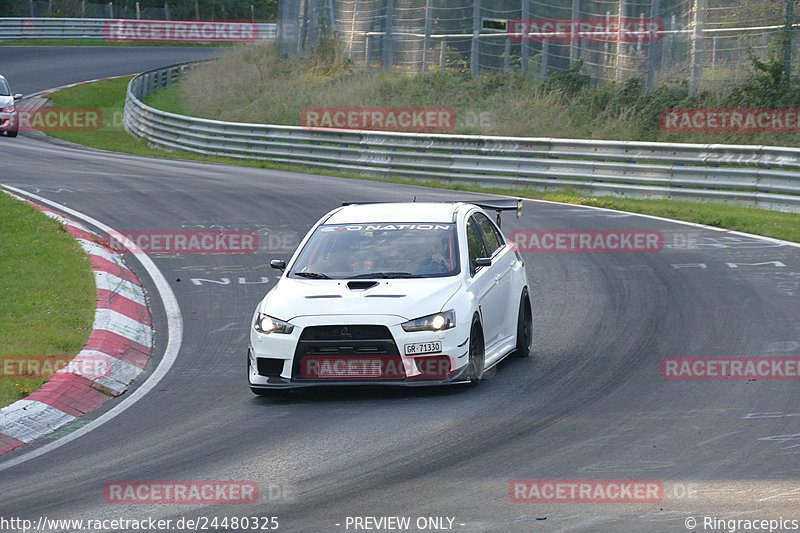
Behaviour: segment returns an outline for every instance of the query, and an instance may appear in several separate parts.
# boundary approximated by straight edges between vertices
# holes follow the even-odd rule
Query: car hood
[[[461,285],[461,280],[458,276],[442,278],[362,280],[312,280],[284,278],[266,295],[260,307],[261,311],[278,319],[287,320],[303,316],[336,315],[393,315],[408,320],[439,312],[449,299],[454,295]],[[360,288],[370,283],[376,283],[369,288]]]
[[[13,96],[6,96],[0,95],[0,108],[4,108],[10,106],[14,101]]]

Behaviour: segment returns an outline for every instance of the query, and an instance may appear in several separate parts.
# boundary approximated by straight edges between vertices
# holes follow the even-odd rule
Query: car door
[[[493,314],[492,319],[497,329],[497,337],[492,340],[491,344],[502,342],[515,334],[516,317],[510,315],[510,310],[516,308],[517,295],[513,294],[512,279],[512,269],[517,256],[506,246],[506,242],[499,229],[484,213],[475,213],[475,220],[479,228],[488,252],[492,260],[491,273],[496,286],[487,296],[485,305],[491,308]],[[487,339],[487,348],[490,343]]]
[[[479,258],[490,258],[495,250],[489,250],[481,228],[482,221],[479,217],[486,217],[481,212],[475,212],[468,218],[466,227],[469,262],[470,287],[478,302],[481,312],[485,346],[487,355],[492,352],[492,346],[496,344],[502,336],[504,315],[503,307],[505,303],[503,299],[502,288],[495,277],[501,270],[495,262],[490,266],[475,266],[475,260]]]

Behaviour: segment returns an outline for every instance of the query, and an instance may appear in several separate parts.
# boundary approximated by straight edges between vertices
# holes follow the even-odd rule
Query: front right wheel
[[[514,355],[518,357],[528,357],[532,354],[533,346],[533,332],[532,313],[530,301],[527,289],[526,287],[522,293],[520,303],[517,326],[517,343]]]
[[[480,383],[484,377],[485,355],[485,348],[483,334],[479,318],[475,316],[472,323],[469,342],[469,380],[471,384],[475,385]]]

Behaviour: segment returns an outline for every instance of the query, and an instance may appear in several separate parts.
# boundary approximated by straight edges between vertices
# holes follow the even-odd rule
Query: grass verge
[[[102,106],[107,114],[118,119],[104,122],[104,127],[99,131],[51,132],[52,136],[98,148],[141,155],[175,158],[271,169],[302,171],[317,174],[457,190],[484,192],[594,206],[659,216],[763,235],[800,243],[800,214],[787,213],[723,204],[667,200],[645,200],[614,197],[591,197],[573,191],[543,192],[532,189],[511,189],[485,188],[427,180],[414,180],[399,178],[376,178],[347,173],[329,172],[307,167],[282,165],[261,161],[199,155],[187,152],[168,152],[150,147],[143,141],[133,139],[124,131],[121,121],[127,79],[115,79],[86,84],[62,90],[51,95],[57,107],[89,107]],[[146,102],[157,107],[178,98],[177,91],[158,91]]]
[[[90,261],[76,240],[56,221],[46,216],[35,208],[0,192],[0,348],[0,406],[5,406],[35,390],[49,377],[43,356],[65,356],[69,359],[80,351],[86,343],[93,324],[95,308],[95,285]],[[18,378],[20,361],[24,365],[23,374],[33,370],[35,375],[25,379]],[[36,373],[36,362],[42,363]]]

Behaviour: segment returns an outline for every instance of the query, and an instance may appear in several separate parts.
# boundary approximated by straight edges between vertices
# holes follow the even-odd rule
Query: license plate
[[[433,342],[428,342],[405,344],[405,355],[416,355],[438,353],[442,351],[442,346],[441,341],[431,341]]]

